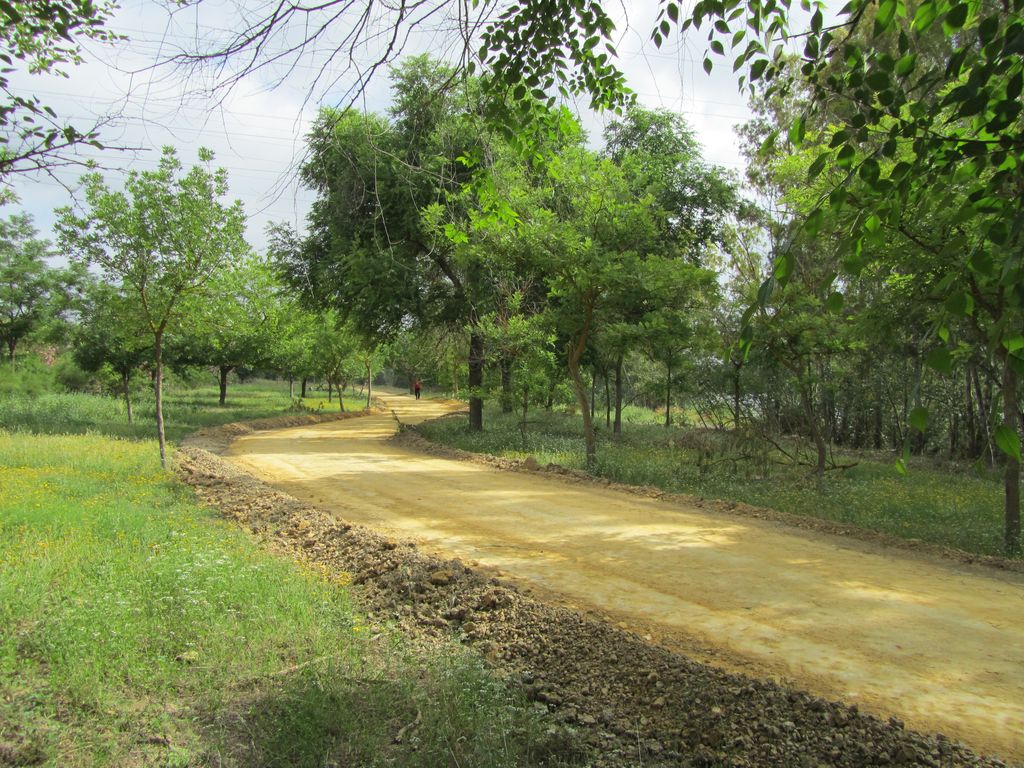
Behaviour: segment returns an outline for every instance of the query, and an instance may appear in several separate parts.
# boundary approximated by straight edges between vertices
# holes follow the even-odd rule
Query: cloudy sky
[[[347,103],[356,77],[383,50],[387,17],[369,18],[354,57],[329,55],[359,19],[350,14],[335,22],[328,35],[301,53],[243,79],[229,91],[209,91],[225,72],[204,71],[185,79],[180,69],[153,64],[180,51],[202,49],[225,39],[271,5],[265,0],[207,0],[170,11],[169,4],[156,0],[124,0],[109,27],[129,39],[111,46],[89,44],[85,63],[70,70],[68,79],[39,76],[23,77],[15,84],[81,124],[103,114],[120,114],[119,121],[102,132],[107,146],[135,147],[133,151],[83,149],[80,156],[100,162],[112,186],[127,168],[145,169],[155,167],[162,145],[175,145],[186,165],[193,163],[200,145],[216,151],[216,163],[229,169],[232,196],[242,199],[248,216],[248,240],[262,249],[267,222],[286,221],[301,229],[312,195],[295,181],[295,169],[304,154],[304,138],[319,105]],[[657,12],[657,0],[604,4],[617,23],[619,63],[642,104],[679,111],[694,128],[708,160],[737,171],[742,168],[733,127],[750,116],[725,61],[709,76],[702,70],[703,36],[686,39],[675,37],[658,50],[648,38]],[[32,214],[43,236],[50,236],[54,207],[68,204],[82,169],[59,170],[57,180],[43,176],[18,178],[14,186],[20,202],[6,205],[5,215],[22,209]],[[437,13],[400,42],[407,54],[429,52],[443,59],[458,47],[450,33],[451,19]],[[357,102],[365,109],[382,110],[389,100],[386,71],[376,74]],[[583,123],[596,142],[607,117],[583,113]],[[286,36],[275,41],[279,47],[290,41]]]

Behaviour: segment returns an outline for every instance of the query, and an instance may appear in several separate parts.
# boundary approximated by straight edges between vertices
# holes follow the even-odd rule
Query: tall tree
[[[311,159],[303,168],[303,179],[319,194],[310,214],[310,236],[285,267],[292,284],[307,291],[314,303],[339,310],[373,343],[388,339],[411,323],[422,327],[451,325],[469,328],[468,360],[470,395],[470,428],[482,429],[482,399],[480,395],[485,358],[479,320],[488,299],[488,274],[477,253],[453,236],[467,204],[465,185],[472,179],[471,166],[491,157],[494,143],[479,121],[478,84],[466,80],[459,91],[445,91],[444,85],[455,75],[451,68],[421,56],[394,70],[393,103],[389,117],[323,110],[310,137]],[[422,212],[431,208],[443,210],[443,216],[423,217]]]
[[[157,434],[162,466],[166,467],[166,445],[162,401],[164,343],[167,333],[180,320],[187,298],[206,290],[212,278],[228,264],[242,260],[250,250],[244,239],[244,215],[240,201],[226,206],[220,200],[227,192],[227,171],[212,168],[213,153],[206,149],[199,150],[200,163],[185,173],[174,149],[166,146],[156,170],[128,173],[124,192],[109,189],[100,173],[90,173],[84,177],[86,209],[80,216],[69,208],[60,209],[58,225],[62,247],[72,256],[100,269],[107,280],[129,292],[153,340]]]

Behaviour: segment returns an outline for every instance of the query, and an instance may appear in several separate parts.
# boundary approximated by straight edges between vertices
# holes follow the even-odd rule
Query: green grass
[[[681,429],[666,430],[627,409],[622,439],[615,442],[601,421],[595,474],[623,484],[643,485],[720,500],[743,502],[797,515],[827,519],[906,538],[918,539],[979,554],[1003,555],[1002,485],[991,477],[914,460],[906,477],[896,474],[892,460],[884,457],[836,457],[844,463],[854,458],[860,462],[850,470],[828,472],[823,492],[806,467],[775,463],[781,458],[748,442],[722,446],[728,437]],[[542,463],[552,462],[576,469],[585,468],[580,418],[558,413],[534,412],[525,448],[515,418],[488,408],[483,433],[470,433],[462,420],[442,420],[420,426],[426,437],[464,450],[517,458],[533,455]],[[701,468],[701,448],[710,448],[713,463]],[[744,457],[736,461],[720,460],[729,453]]]
[[[0,428],[42,434],[100,434],[137,439],[149,439],[155,437],[155,407],[152,393],[147,389],[139,393],[133,406],[135,423],[128,425],[125,405],[122,399],[94,394],[76,393],[9,394],[0,396]],[[171,382],[164,390],[165,434],[172,443],[200,428],[284,414],[293,404],[285,381],[257,381],[230,385],[225,406],[218,405],[219,391],[216,385],[191,387]],[[330,403],[318,396],[301,401],[306,408],[330,412],[338,409],[337,398]],[[345,392],[346,410],[361,410],[365,405],[365,399],[352,392]]]
[[[351,606],[343,584],[321,572],[266,554],[240,531],[193,503],[189,492],[160,471],[154,443],[98,436],[55,436],[0,432],[0,727],[0,763],[58,766],[209,765],[317,766],[512,766],[535,764],[539,727],[516,697],[458,648],[417,651],[392,634],[371,631]],[[397,731],[420,717],[404,745],[392,743]]]

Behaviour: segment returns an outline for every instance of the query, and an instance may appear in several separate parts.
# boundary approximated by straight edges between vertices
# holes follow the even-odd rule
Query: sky
[[[22,75],[11,84],[37,95],[60,114],[84,123],[106,113],[120,116],[100,137],[108,147],[132,147],[130,151],[82,149],[79,157],[99,162],[110,186],[118,187],[127,169],[147,170],[156,166],[162,145],[174,145],[186,167],[195,162],[198,148],[204,146],[216,152],[215,164],[229,170],[230,198],[241,199],[247,212],[247,240],[262,251],[267,223],[285,221],[302,231],[313,194],[301,186],[295,175],[305,150],[304,140],[319,106],[347,104],[356,75],[385,45],[386,19],[371,19],[354,58],[340,57],[328,65],[329,53],[352,30],[353,18],[337,20],[327,36],[294,59],[244,78],[228,91],[212,90],[219,74],[207,70],[186,78],[180,69],[156,63],[184,49],[194,50],[211,44],[243,26],[246,13],[255,19],[270,3],[266,0],[205,0],[180,8],[160,0],[124,0],[108,27],[129,39],[110,45],[88,43],[83,64],[68,69],[68,78]],[[750,117],[727,62],[719,58],[710,77],[703,70],[704,35],[689,39],[675,35],[658,50],[648,38],[659,6],[657,0],[605,2],[605,9],[615,20],[619,65],[642,105],[670,109],[683,114],[703,146],[706,160],[738,172],[743,168],[734,127]],[[17,177],[13,183],[18,200],[0,213],[30,212],[42,237],[52,237],[53,208],[74,203],[73,190],[84,169],[69,168],[56,171],[56,179],[42,175]],[[399,42],[408,55],[427,52],[443,59],[459,48],[442,16],[436,14]],[[386,70],[374,76],[356,106],[380,112],[389,104]],[[597,147],[603,125],[614,116],[592,114],[580,108],[582,123]]]

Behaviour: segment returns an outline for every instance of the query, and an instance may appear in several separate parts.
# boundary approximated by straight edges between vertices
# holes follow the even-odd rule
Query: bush
[[[7,361],[0,362],[0,397],[11,395],[19,395],[34,397],[44,393],[56,391],[57,385],[53,368],[45,363],[39,355],[30,353],[19,356],[14,367]]]
[[[53,367],[56,384],[64,391],[73,393],[82,392],[97,392],[100,387],[96,376],[86,371],[79,366],[71,354],[65,353],[58,358]]]

